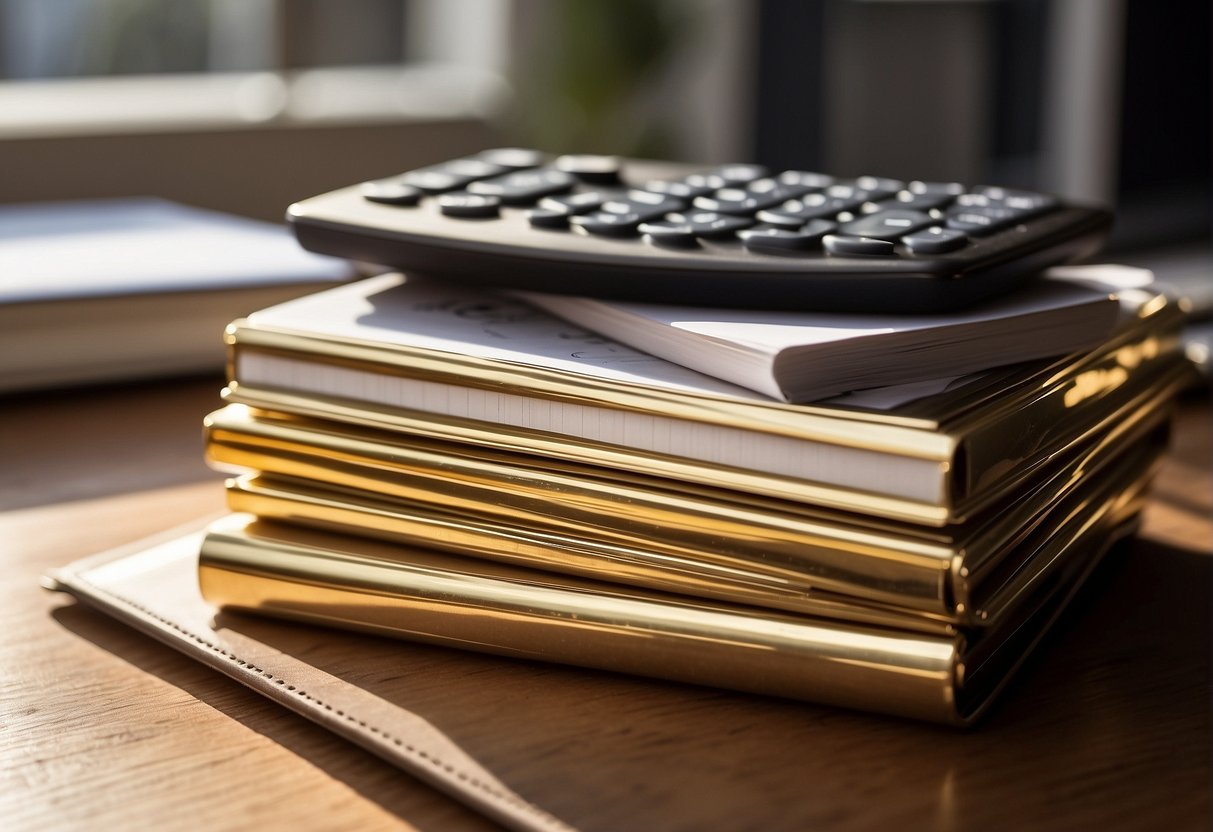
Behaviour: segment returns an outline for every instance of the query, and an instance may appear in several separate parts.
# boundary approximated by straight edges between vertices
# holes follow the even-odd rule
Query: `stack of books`
[[[1185,378],[1179,337],[1184,315],[1170,301],[1121,268],[1061,269],[1022,295],[945,320],[753,318],[695,326],[641,307],[564,299],[504,297],[398,275],[382,275],[265,309],[230,326],[227,405],[206,420],[210,463],[236,475],[227,485],[231,515],[212,525],[201,548],[199,570],[202,594],[215,605],[531,659],[556,661],[960,724],[978,719],[1113,542],[1132,530],[1166,440],[1171,400]],[[642,353],[600,334],[605,329],[646,345]],[[917,360],[880,364],[893,349]],[[666,352],[713,375],[653,356]],[[597,334],[568,323],[566,317],[591,322]]]

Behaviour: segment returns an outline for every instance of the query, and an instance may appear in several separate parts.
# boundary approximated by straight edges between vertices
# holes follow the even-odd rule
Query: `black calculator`
[[[477,286],[684,305],[871,313],[925,313],[955,310],[1013,290],[1049,266],[1086,257],[1098,250],[1111,224],[1112,213],[1031,190],[874,176],[842,177],[804,170],[773,171],[750,163],[699,168],[597,155],[550,156],[530,149],[499,148],[344,188],[292,204],[287,217],[301,245],[310,250]]]

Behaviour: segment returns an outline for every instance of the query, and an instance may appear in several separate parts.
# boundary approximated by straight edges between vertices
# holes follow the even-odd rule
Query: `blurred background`
[[[1208,265],[1210,205],[1211,4],[1206,0],[0,0],[0,203],[146,194],[277,221],[288,203],[304,196],[494,146],[522,145],[560,152],[602,152],[703,162],[754,161],[778,168],[1020,185],[1116,206],[1120,216],[1110,248]]]

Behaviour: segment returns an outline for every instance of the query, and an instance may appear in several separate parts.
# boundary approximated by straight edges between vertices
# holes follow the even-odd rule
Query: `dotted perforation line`
[[[321,700],[281,678],[241,658],[217,644],[169,619],[90,580],[82,574],[74,573],[77,579],[99,593],[161,623],[191,640],[247,670],[253,672],[347,721],[391,743],[402,751],[458,779],[489,796],[507,802],[560,828],[572,829],[558,819],[512,793],[500,791],[474,776],[378,727]]]

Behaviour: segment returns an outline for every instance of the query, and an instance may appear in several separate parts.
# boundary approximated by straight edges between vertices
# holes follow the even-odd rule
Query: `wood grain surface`
[[[1210,590],[1213,585],[1213,487],[1210,472],[1210,408],[1206,398],[1192,398],[1182,408],[1174,444],[1137,539],[1114,554],[985,724],[967,732],[759,697],[315,630],[312,663],[404,704],[434,722],[521,794],[584,830],[825,829],[1208,829],[1210,824]],[[487,829],[490,824],[344,741],[99,613],[37,588],[48,567],[222,510],[221,478],[201,464],[200,418],[218,405],[219,379],[208,379],[0,399],[0,593],[0,827],[7,829]],[[290,624],[248,622],[269,643]]]

